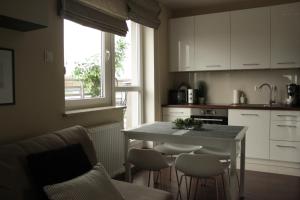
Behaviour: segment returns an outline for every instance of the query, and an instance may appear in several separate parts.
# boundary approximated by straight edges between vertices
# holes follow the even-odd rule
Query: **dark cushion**
[[[43,186],[48,185],[54,184],[66,181],[72,179],[81,175],[91,170],[92,166],[88,159],[88,158],[80,144],[72,144],[74,145],[69,145],[62,148],[57,149],[43,152],[29,155],[27,158],[29,170],[30,170],[34,180],[38,186],[42,188]]]

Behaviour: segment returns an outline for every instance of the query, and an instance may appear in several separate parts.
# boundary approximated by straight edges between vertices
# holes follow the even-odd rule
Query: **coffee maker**
[[[287,98],[286,103],[291,106],[300,106],[300,85],[293,84],[289,84],[288,86],[287,84],[287,93],[288,97]]]

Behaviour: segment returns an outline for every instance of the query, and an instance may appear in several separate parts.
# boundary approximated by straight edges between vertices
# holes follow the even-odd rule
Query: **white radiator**
[[[124,137],[121,131],[123,126],[121,122],[117,123],[107,124],[98,126],[90,127],[88,128],[90,133],[90,137],[93,142],[95,148],[98,161],[102,163],[110,175],[114,176],[125,171],[123,166],[124,160]]]

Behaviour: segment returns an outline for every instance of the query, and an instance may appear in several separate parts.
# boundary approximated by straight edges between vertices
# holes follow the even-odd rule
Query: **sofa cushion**
[[[112,183],[110,177],[108,177],[105,170],[99,162],[92,170],[82,175],[71,180],[56,184],[52,185],[45,186],[44,189],[48,196],[52,200],[65,200],[69,199],[76,200],[97,200],[101,199],[110,200],[125,200],[122,196]]]
[[[47,134],[10,144],[0,146],[0,199],[29,200],[40,200],[41,197],[38,192],[38,188],[34,183],[28,166],[26,157],[30,154],[36,153],[59,148],[66,146],[66,145],[80,143],[93,166],[97,163],[96,154],[92,142],[89,137],[86,129],[80,126],[74,126],[69,128],[64,129]],[[6,198],[8,197],[15,197],[13,198]]]
[[[118,190],[124,197],[127,200],[172,200],[172,195],[168,192],[156,189],[143,186],[137,185],[130,183],[121,181],[113,180],[112,181],[113,183]]]
[[[28,165],[30,170],[33,177],[39,186],[43,187],[43,186],[57,183],[72,179],[85,173],[92,169],[92,166],[82,148],[80,144],[73,144],[61,148],[47,151],[33,154],[27,155]]]

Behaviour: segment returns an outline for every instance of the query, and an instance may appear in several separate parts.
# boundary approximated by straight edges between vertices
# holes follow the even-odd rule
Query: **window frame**
[[[136,61],[138,66],[137,65],[138,71],[138,85],[130,86],[119,86],[115,85],[114,88],[114,103],[116,102],[115,95],[116,92],[138,92],[139,97],[138,104],[138,108],[140,111],[138,114],[138,123],[139,125],[142,124],[143,120],[144,112],[143,106],[144,98],[144,86],[143,80],[144,82],[143,71],[143,67],[142,46],[143,48],[142,41],[142,25],[136,23],[137,27],[137,31],[136,36],[137,36],[136,40],[137,44],[137,53],[136,57],[137,57]],[[115,73],[113,73],[114,79],[115,77]],[[112,48],[115,49],[115,48],[116,47]]]
[[[114,97],[113,95],[114,91],[112,82],[114,74],[114,71],[112,66],[114,66],[112,54],[113,46],[114,45],[112,41],[114,37],[113,34],[108,33],[101,31],[101,35],[103,43],[102,44],[102,49],[101,54],[102,52],[102,56],[101,65],[102,63],[104,73],[102,73],[102,77],[104,78],[103,84],[104,82],[104,86],[103,88],[105,96],[104,97],[100,97],[85,99],[78,99],[66,100],[65,98],[65,110],[72,110],[88,108],[95,108],[99,107],[112,106]],[[64,21],[63,19],[63,32],[64,30]],[[75,23],[77,23],[71,20],[69,20]],[[64,41],[63,44],[64,46]],[[65,76],[64,79],[65,81]]]

